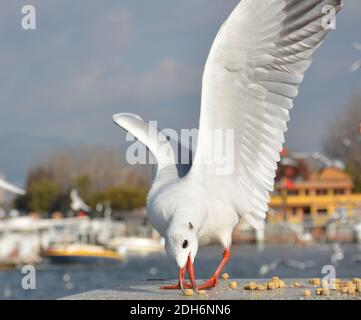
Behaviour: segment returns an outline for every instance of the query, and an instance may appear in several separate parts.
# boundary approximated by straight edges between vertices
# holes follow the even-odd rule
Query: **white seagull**
[[[25,195],[26,193],[26,191],[25,190],[14,185],[2,179],[0,179],[0,188],[12,193],[16,194],[17,195]]]
[[[313,55],[330,29],[330,8],[338,12],[341,8],[341,0],[243,0],[234,10],[221,28],[213,44],[204,70],[198,142],[193,165],[178,165],[176,156],[166,136],[160,131],[155,135],[150,133],[150,126],[139,117],[131,114],[118,114],[113,117],[114,122],[146,145],[157,161],[156,175],[147,198],[147,211],[150,223],[165,239],[165,248],[169,255],[175,259],[179,267],[178,284],[161,287],[167,289],[185,288],[206,289],[216,286],[221,272],[230,257],[233,230],[242,217],[255,228],[263,228],[270,199],[269,194],[273,189],[276,168],[279,161],[290,112],[293,106],[293,100],[298,94],[298,88],[303,80],[305,71],[309,68]],[[224,248],[223,258],[218,268],[208,281],[197,287],[193,265],[199,246],[207,244],[211,241],[219,241]],[[212,159],[222,154],[225,141],[222,136],[221,143],[214,144],[212,134],[218,130],[233,132],[234,151],[225,161],[224,167]],[[188,271],[191,285],[184,280]],[[233,170],[228,170],[231,163]]]
[[[80,196],[77,190],[76,189],[72,189],[70,193],[71,204],[70,205],[71,209],[75,212],[79,211],[81,210],[85,212],[89,212],[91,209],[84,201]]]

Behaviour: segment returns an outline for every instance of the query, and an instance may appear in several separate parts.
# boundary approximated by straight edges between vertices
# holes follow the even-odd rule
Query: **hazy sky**
[[[41,137],[56,137],[77,142],[114,144],[124,137],[112,123],[112,114],[119,112],[134,112],[149,120],[159,120],[161,127],[190,128],[197,126],[198,119],[202,69],[215,35],[221,24],[239,1],[235,0],[105,0],[42,0],[36,1],[2,0],[0,14],[0,134],[17,133]],[[292,150],[307,151],[319,150],[327,124],[340,113],[350,96],[361,89],[361,72],[351,74],[349,66],[361,57],[361,52],[356,51],[352,45],[353,40],[361,43],[361,0],[345,0],[345,6],[337,21],[337,30],[331,33],[326,42],[316,56],[296,101],[286,143]],[[34,5],[37,10],[37,30],[22,30],[21,25],[21,7],[27,4]]]

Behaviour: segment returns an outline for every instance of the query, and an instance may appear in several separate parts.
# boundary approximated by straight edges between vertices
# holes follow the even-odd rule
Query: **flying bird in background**
[[[71,209],[75,212],[82,211],[89,212],[91,209],[84,201],[80,196],[77,190],[76,189],[72,189],[70,193],[70,198],[71,202],[70,205]]]
[[[355,72],[361,69],[361,60],[360,60],[356,62],[350,67],[350,68],[352,72]],[[361,52],[361,44],[355,42],[353,45],[355,49]]]
[[[115,123],[129,132],[147,147],[157,160],[156,175],[147,198],[147,211],[150,223],[165,239],[165,247],[168,254],[175,259],[179,267],[177,284],[161,287],[165,289],[181,289],[185,288],[208,289],[217,285],[219,276],[230,257],[230,249],[232,242],[232,233],[242,217],[256,229],[263,229],[271,193],[274,187],[275,172],[279,161],[290,112],[306,71],[311,65],[312,57],[329,31],[332,18],[331,12],[337,13],[341,8],[341,0],[243,0],[234,10],[221,28],[213,44],[204,70],[203,79],[198,142],[193,163],[181,165],[178,160],[169,140],[161,131],[150,136],[150,126],[135,114],[118,114],[113,117]],[[217,240],[224,248],[221,263],[209,280],[197,287],[193,265],[199,247]],[[213,139],[213,133],[231,131],[233,152],[224,153],[227,141],[225,134],[221,139]],[[218,156],[224,157],[224,162],[214,161]],[[190,283],[184,280],[188,271]]]

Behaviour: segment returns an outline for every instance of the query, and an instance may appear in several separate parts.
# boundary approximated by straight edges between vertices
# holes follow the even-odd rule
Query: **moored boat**
[[[52,263],[61,264],[65,263],[80,264],[102,264],[104,263],[121,261],[125,256],[113,250],[107,249],[101,246],[92,245],[76,244],[71,245],[52,247],[46,250],[41,253],[42,257],[47,258]]]
[[[144,255],[156,253],[164,253],[164,242],[161,238],[160,240],[154,239],[134,237],[118,237],[108,241],[107,246],[111,248],[120,252],[126,252],[127,254],[140,255]]]

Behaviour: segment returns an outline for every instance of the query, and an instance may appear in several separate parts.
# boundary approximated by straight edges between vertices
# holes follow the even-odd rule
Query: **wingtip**
[[[112,119],[115,124],[119,124],[120,120],[127,117],[130,118],[128,117],[135,119],[143,121],[143,119],[139,116],[135,114],[129,113],[118,113],[113,115]]]
[[[344,6],[344,2],[342,1],[340,1],[338,5],[337,4],[336,9],[337,13],[341,10],[342,10]]]

